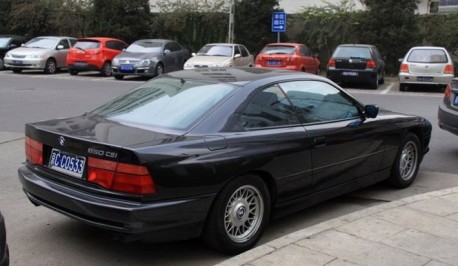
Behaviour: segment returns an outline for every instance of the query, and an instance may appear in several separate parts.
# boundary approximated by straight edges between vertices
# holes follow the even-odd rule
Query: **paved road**
[[[4,70],[0,75],[0,174],[0,208],[7,219],[8,241],[11,247],[12,265],[99,265],[103,264],[118,265],[212,265],[228,258],[204,247],[198,240],[194,240],[164,244],[124,243],[112,241],[102,231],[79,223],[42,207],[36,208],[26,199],[17,180],[16,171],[24,159],[23,148],[23,123],[59,116],[77,115],[127,91],[132,88],[141,84],[145,80],[133,79],[119,81],[109,78],[102,78],[92,74],[74,77],[64,73],[48,76],[33,72],[17,75]],[[324,203],[271,223],[261,243],[265,243],[292,232],[357,210],[425,192],[458,186],[458,178],[450,173],[457,173],[456,164],[449,162],[456,162],[458,158],[458,145],[456,137],[437,128],[435,117],[442,94],[438,92],[421,91],[400,93],[395,82],[388,82],[377,90],[366,90],[362,88],[346,88],[364,103],[371,103],[401,111],[423,115],[432,121],[434,126],[431,151],[427,156],[422,166],[417,180],[412,187],[404,190],[392,190],[380,184]]]

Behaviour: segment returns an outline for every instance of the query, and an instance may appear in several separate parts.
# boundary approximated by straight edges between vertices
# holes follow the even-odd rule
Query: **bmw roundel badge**
[[[64,137],[62,136],[60,136],[59,139],[59,144],[63,147],[64,147],[66,143],[65,144],[66,141]]]

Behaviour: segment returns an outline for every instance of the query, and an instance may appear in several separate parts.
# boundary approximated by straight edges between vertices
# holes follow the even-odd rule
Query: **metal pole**
[[[234,4],[234,0],[230,0],[229,20],[228,38],[228,43],[233,43],[234,39],[234,11],[235,7]]]
[[[277,32],[277,43],[280,43],[280,32]]]

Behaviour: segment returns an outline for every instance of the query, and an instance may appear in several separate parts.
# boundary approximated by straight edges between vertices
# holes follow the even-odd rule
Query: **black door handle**
[[[326,138],[324,137],[315,137],[317,138],[313,138],[313,146],[316,147],[323,147],[327,145]]]

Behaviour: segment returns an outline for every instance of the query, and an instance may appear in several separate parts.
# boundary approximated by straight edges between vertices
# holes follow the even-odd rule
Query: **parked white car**
[[[212,44],[207,44],[200,49],[197,53],[193,53],[191,58],[187,60],[184,65],[184,69],[202,68],[215,67],[250,67],[254,66],[254,57],[248,50],[245,46],[240,44],[224,43],[210,43]]]
[[[442,47],[428,46],[418,46],[410,49],[403,59],[400,59],[401,64],[398,78],[399,76],[400,91],[405,91],[410,86],[420,85],[435,86],[439,87],[441,90],[445,90],[445,88],[452,80],[454,76],[454,68],[452,59],[446,49]]]

